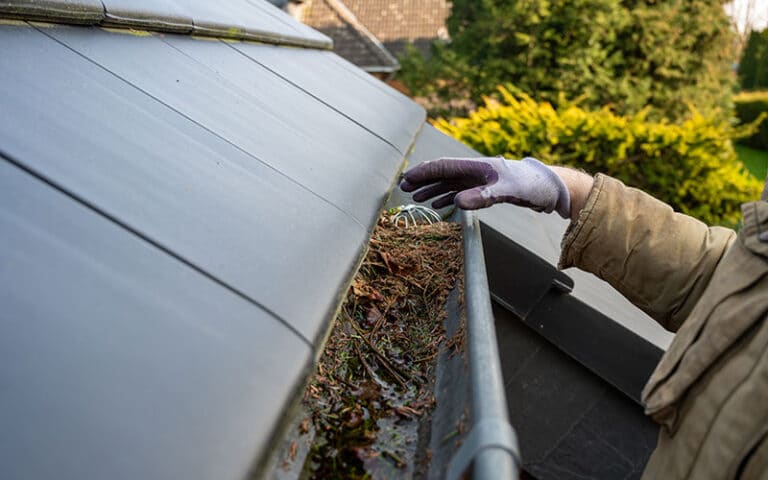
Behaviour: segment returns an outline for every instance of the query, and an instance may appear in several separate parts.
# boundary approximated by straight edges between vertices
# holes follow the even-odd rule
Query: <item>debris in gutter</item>
[[[316,479],[405,478],[424,477],[429,460],[429,438],[419,438],[435,405],[434,388],[436,363],[441,350],[463,351],[463,327],[451,338],[446,338],[443,322],[447,314],[445,306],[449,295],[455,287],[461,291],[463,278],[461,225],[444,222],[398,228],[393,220],[394,213],[383,213],[370,239],[368,253],[348,292],[314,373],[305,390],[304,406],[310,417],[300,427],[301,432],[315,431],[314,442],[305,465],[306,477]]]

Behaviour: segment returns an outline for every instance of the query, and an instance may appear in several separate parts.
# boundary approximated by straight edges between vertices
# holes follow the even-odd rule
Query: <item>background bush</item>
[[[690,104],[706,115],[718,111],[724,116],[728,115],[735,76],[732,69],[735,59],[734,34],[720,0],[655,1],[641,0],[453,0],[451,14],[446,23],[452,40],[445,44],[436,44],[431,59],[425,60],[413,51],[402,60],[401,78],[414,95],[442,98],[448,110],[457,97],[478,104],[500,84],[511,83],[538,99],[556,103],[559,92],[565,92],[569,98],[583,97],[582,104],[594,109],[609,105],[613,111],[623,115],[636,113],[650,106],[647,118],[681,120],[688,114]],[[437,105],[430,113],[440,112],[439,104],[433,100],[428,106]]]
[[[741,88],[747,90],[752,90],[764,88],[768,88],[768,29],[760,31],[753,31],[749,34],[738,68],[738,75]]]
[[[768,114],[768,91],[760,92],[746,92],[738,95],[734,98],[736,115],[742,123],[752,123],[764,119]],[[762,121],[754,134],[748,137],[740,139],[739,142],[756,149],[764,150],[768,150],[768,121]],[[765,69],[768,70],[768,64]]]
[[[759,199],[762,183],[749,175],[736,157],[730,138],[746,135],[754,131],[756,125],[749,125],[737,131],[714,115],[703,115],[694,109],[689,110],[688,119],[676,124],[649,121],[645,110],[634,116],[619,116],[606,107],[596,111],[587,111],[559,96],[557,110],[548,102],[537,102],[524,93],[499,87],[500,100],[485,98],[485,105],[463,118],[439,119],[434,123],[437,128],[487,155],[502,155],[508,158],[535,157],[547,163],[569,165],[581,168],[591,173],[602,172],[648,192],[671,205],[678,211],[697,217],[707,223],[734,226],[740,220],[740,203]]]

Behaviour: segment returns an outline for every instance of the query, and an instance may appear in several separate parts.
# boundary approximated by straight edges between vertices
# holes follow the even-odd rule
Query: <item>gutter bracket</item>
[[[447,480],[458,480],[479,453],[486,449],[500,449],[508,453],[514,460],[516,467],[520,466],[519,450],[517,436],[508,422],[503,419],[485,418],[475,424],[459,449],[449,463],[447,473]]]
[[[548,293],[553,291],[563,295],[571,294],[575,282],[566,274],[549,263],[486,224],[480,223],[484,248],[487,274],[492,298],[522,319],[526,320]],[[514,275],[510,272],[526,272],[522,275]]]

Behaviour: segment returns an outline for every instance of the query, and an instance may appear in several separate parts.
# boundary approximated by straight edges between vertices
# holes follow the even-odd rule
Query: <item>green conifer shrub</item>
[[[438,44],[429,60],[420,59],[413,52],[404,60],[402,78],[415,95],[439,95],[446,103],[465,96],[478,105],[486,95],[494,94],[497,85],[511,83],[535,98],[556,102],[559,92],[565,92],[569,98],[584,97],[583,104],[591,109],[608,105],[619,114],[633,114],[651,106],[646,115],[651,119],[681,119],[689,113],[688,105],[693,105],[705,115],[729,111],[735,75],[731,68],[735,62],[734,34],[720,0],[655,1],[641,0],[454,0],[447,25],[452,40],[446,44]]]

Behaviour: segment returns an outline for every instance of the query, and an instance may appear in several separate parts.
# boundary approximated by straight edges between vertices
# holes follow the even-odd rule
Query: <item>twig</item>
[[[410,380],[410,375],[401,371],[384,356],[365,335],[356,322],[347,315],[346,316],[348,321],[357,332],[360,337],[373,352],[380,361],[382,365],[401,387],[405,388],[406,380]]]
[[[372,381],[377,381],[376,378],[377,378],[372,369],[364,358],[357,345],[357,344],[352,345],[354,346],[355,351],[359,358],[362,364]]]

